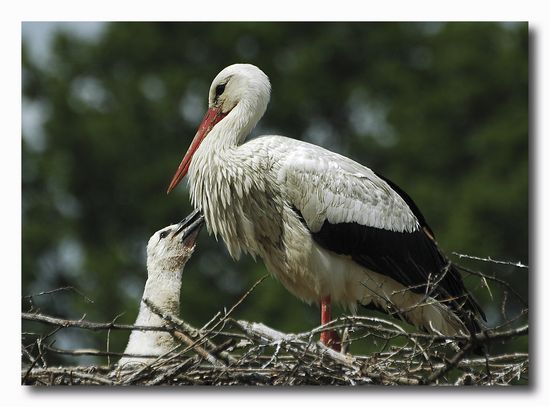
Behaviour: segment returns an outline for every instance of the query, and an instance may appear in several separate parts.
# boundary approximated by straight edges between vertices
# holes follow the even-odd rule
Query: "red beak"
[[[175,188],[188,172],[192,157],[204,139],[216,124],[225,117],[229,113],[223,113],[220,108],[210,108],[206,113],[192,142],[178,168],[168,188],[167,193],[168,194]]]

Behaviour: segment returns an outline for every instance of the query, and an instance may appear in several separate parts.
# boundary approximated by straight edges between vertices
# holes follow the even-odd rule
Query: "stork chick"
[[[178,224],[168,226],[154,233],[149,240],[147,247],[147,267],[148,275],[135,325],[144,326],[164,326],[164,320],[156,314],[143,302],[146,298],[164,312],[171,314],[178,315],[180,306],[180,293],[183,269],[186,263],[194,251],[197,237],[204,220],[199,211],[196,210]],[[124,353],[132,355],[159,356],[173,349],[178,343],[169,332],[133,330],[131,333]],[[134,364],[145,363],[152,358],[129,356],[123,356],[118,363],[119,367],[127,367]]]

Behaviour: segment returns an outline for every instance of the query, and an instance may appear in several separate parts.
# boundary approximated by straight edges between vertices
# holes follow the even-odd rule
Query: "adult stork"
[[[449,336],[468,335],[478,327],[475,317],[484,316],[482,310],[465,287],[461,276],[440,251],[431,230],[422,214],[411,198],[397,185],[355,161],[315,145],[280,136],[262,136],[245,142],[246,138],[265,112],[269,101],[271,88],[268,77],[258,67],[248,64],[235,64],[225,68],[214,79],[209,90],[208,109],[191,144],[169,186],[169,194],[188,173],[192,204],[203,212],[209,233],[222,237],[232,258],[238,259],[242,252],[261,257],[269,270],[291,293],[309,303],[316,302],[321,304],[321,324],[331,321],[331,301],[336,301],[355,313],[357,304],[372,306],[401,317],[426,331]],[[334,331],[324,331],[321,336],[322,343],[338,348],[338,337]]]

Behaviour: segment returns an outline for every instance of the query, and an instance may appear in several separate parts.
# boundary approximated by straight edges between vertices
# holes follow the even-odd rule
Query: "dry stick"
[[[465,346],[455,357],[439,370],[433,373],[431,377],[425,382],[430,383],[441,377],[460,362],[466,355],[474,343],[483,343],[497,340],[501,340],[528,334],[528,327],[526,324],[525,326],[515,329],[503,332],[498,332],[488,331],[484,333],[477,334],[467,347]],[[402,334],[402,332],[397,332],[390,330],[386,331]],[[426,336],[427,335],[417,334],[416,335]],[[413,334],[404,334],[408,336]],[[358,318],[366,318],[364,317],[355,317]]]
[[[178,331],[172,332],[172,334],[178,339],[190,346],[192,346],[193,350],[203,357],[214,366],[225,366],[225,364],[217,359],[212,355],[204,348],[183,333]],[[151,310],[153,312],[168,322],[174,324],[175,317],[163,311],[148,299],[144,297],[143,301]]]
[[[180,332],[193,338],[198,337],[202,332],[198,330],[179,318],[169,313],[162,310],[148,299],[144,297],[143,301],[148,308],[167,322]],[[215,344],[207,338],[205,338],[205,342],[211,349],[216,348]]]
[[[64,286],[66,287],[62,287],[47,291],[45,291],[35,294],[30,294],[23,297],[23,299],[32,299],[34,297],[45,295],[54,294],[61,291],[73,291],[80,295],[81,296],[89,303],[93,303],[95,302],[80,291],[74,287],[72,286]]]
[[[86,321],[82,319],[76,320],[71,320],[47,316],[42,314],[32,313],[22,313],[22,319],[30,321],[42,322],[47,324],[65,328],[77,328],[93,330],[93,331],[114,329],[117,330],[131,330],[154,331],[173,332],[173,328],[153,326],[145,326],[121,324],[116,324],[112,322],[106,323],[101,323]]]
[[[32,377],[38,378],[37,376],[48,374],[52,375],[67,375],[76,377],[81,379],[95,382],[106,385],[113,385],[117,383],[104,377],[93,374],[80,372],[69,368],[49,368],[47,369],[35,369],[33,372]]]
[[[106,343],[106,347],[107,353],[108,353],[110,349],[110,337],[111,329],[108,329],[107,334]],[[114,324],[117,319],[125,313],[121,313],[117,315],[116,315],[111,322]],[[110,356],[107,354],[107,363],[110,368],[111,364]]]
[[[224,317],[217,322],[214,326],[204,333],[190,345],[184,349],[179,352],[182,354],[193,348],[196,344],[204,342],[204,339],[219,325],[226,320],[229,315],[237,306],[241,304],[248,295],[262,282],[270,275],[266,274],[253,285],[229,311],[225,313]],[[142,368],[135,373],[130,379],[125,382],[128,384],[136,380],[137,380],[138,376],[150,366],[148,365]],[[159,356],[155,361],[160,359],[174,350],[171,350],[163,355]],[[209,325],[220,313],[219,311],[214,318],[206,324]],[[174,357],[167,359],[169,360],[173,359]],[[173,330],[168,331],[173,333]]]
[[[342,327],[350,327],[351,324],[337,325],[336,321],[344,321],[342,322],[350,321],[356,319],[368,319],[378,323],[379,324],[384,324],[392,326],[396,330],[390,330],[390,332],[403,336],[410,340],[417,346],[418,346],[427,361],[428,359],[426,352],[420,344],[416,341],[415,336],[417,335],[410,335],[398,325],[390,321],[372,317],[345,316],[336,319],[318,327],[307,333],[297,334],[298,338],[306,335],[310,335],[326,330],[330,328],[334,329]],[[434,337],[429,335],[424,335],[430,337],[428,338]]]
[[[131,384],[139,379],[141,374],[146,370],[150,368],[155,363],[161,360],[165,362],[169,362],[183,354],[194,347],[196,345],[204,338],[204,336],[191,343],[193,344],[188,346],[182,350],[177,354],[167,357],[169,354],[173,353],[179,349],[183,344],[179,344],[175,347],[164,353],[158,356],[150,363],[146,365],[137,371],[128,378],[123,384]],[[173,334],[177,331],[173,328],[167,329],[165,330]],[[197,361],[198,356],[194,356],[193,360]]]
[[[125,353],[108,351],[102,351],[95,349],[77,349],[71,350],[61,349],[51,346],[43,345],[44,349],[45,349],[52,353],[62,354],[74,356],[109,356],[120,357],[127,356],[125,357],[148,358],[156,358],[156,355],[146,355]]]
[[[519,314],[515,315],[512,319],[508,320],[497,326],[490,329],[494,332],[498,332],[505,327],[512,325],[514,323],[527,314],[528,314],[529,310],[526,308],[519,312]]]
[[[30,365],[22,379],[22,384],[24,384],[29,375],[30,375],[31,371],[38,362],[42,355],[42,350],[39,346],[39,354],[35,360]]]
[[[422,384],[431,384],[436,381],[453,368],[467,355],[470,350],[474,345],[474,341],[470,341],[450,360],[441,368],[432,373]]]
[[[194,342],[197,343],[208,337],[206,336],[211,333],[221,324],[226,321],[231,313],[248,297],[253,290],[270,275],[266,274],[257,281],[230,309],[229,311],[225,312],[223,317],[211,328],[204,332],[203,333],[204,327],[198,332],[201,332],[201,336]],[[208,322],[205,327],[214,321],[214,320],[222,313],[218,312],[215,317]],[[185,351],[189,349],[189,346]]]
[[[438,370],[428,377],[424,384],[430,384],[442,377],[446,373],[457,365],[475,345],[479,345],[500,339],[504,339],[528,334],[528,326],[526,325],[522,327],[504,332],[494,333],[489,330],[475,335],[452,359],[447,362],[445,366]]]
[[[506,306],[507,296],[508,298],[508,293],[509,292],[505,291],[503,292],[503,296],[501,304],[501,311],[503,319],[503,320],[507,320]]]
[[[108,323],[98,323],[81,320],[69,320],[51,317],[40,314],[35,314],[23,313],[22,318],[26,320],[43,322],[48,324],[66,328],[70,327],[94,330],[108,330],[112,329],[129,330],[158,331],[162,331],[174,333],[175,329],[170,327],[148,326],[129,325],[119,324],[115,324],[114,320]]]
[[[296,338],[294,335],[288,335],[275,330],[260,323],[252,323],[240,320],[234,322],[245,332],[253,337],[257,337],[265,343],[270,345],[279,343],[283,341],[288,341],[290,349],[292,345],[302,347],[306,345],[306,342],[296,339],[293,341],[288,340]],[[354,365],[355,359],[353,356],[344,355],[331,349],[323,345],[319,347],[322,351],[323,356],[327,355],[332,359],[349,368],[358,369],[358,367]]]
[[[248,296],[256,287],[266,279],[269,277],[269,274],[266,274],[263,276],[257,281],[253,285],[236,303],[232,306],[228,312],[226,312],[224,316],[216,326],[221,322],[227,318]]]
[[[387,303],[388,308],[386,311],[389,315],[393,316],[397,315],[400,319],[405,320],[403,313],[409,311],[414,308],[418,306],[419,304],[409,307],[411,309],[401,309],[394,304],[389,298],[385,298],[371,289],[365,284],[361,284],[370,291],[372,295],[380,298],[383,302]],[[427,357],[422,347],[411,338],[412,341],[423,351],[426,358]],[[445,273],[443,275],[447,272],[450,267],[450,265],[446,267]],[[427,293],[423,298],[427,298]],[[443,300],[438,302],[444,302]],[[386,321],[388,324],[390,323]],[[430,304],[425,304],[428,305]]]
[[[32,321],[41,322],[59,327],[68,328],[70,327],[84,329],[89,329],[94,331],[101,330],[108,330],[112,329],[125,330],[159,331],[168,332],[174,332],[174,328],[154,326],[142,326],[134,325],[116,324],[112,321],[108,323],[99,323],[86,321],[81,319],[79,320],[70,320],[52,317],[40,314],[22,313],[22,319]],[[160,360],[164,356],[172,352],[174,350],[171,350],[156,358],[156,360]],[[43,356],[41,350],[39,349],[40,352],[39,357]],[[28,371],[29,372],[34,366],[32,364]],[[23,378],[25,379],[27,375]]]
[[[39,353],[35,360],[33,361],[23,377],[22,381],[24,384],[24,382],[30,373],[31,371],[37,363],[39,359],[42,360],[42,364],[44,368],[47,368],[46,362],[43,356],[43,352],[42,350],[45,345],[42,345],[42,340],[46,339],[55,333],[61,328],[58,327],[54,329],[54,330],[44,337],[40,337],[36,339],[37,348]]]
[[[512,358],[507,357],[510,355],[502,355],[494,357],[489,357],[489,363],[492,368],[504,368],[517,363],[525,363],[530,355],[526,354],[522,354],[518,353],[516,357]],[[457,363],[456,367],[463,368],[467,368],[484,367],[486,362],[484,358],[477,358],[475,359],[463,359]],[[446,363],[435,363],[432,367],[420,366],[416,368],[415,372],[427,371],[432,372],[436,369],[441,369],[445,367]],[[395,360],[394,364],[405,364],[405,360]]]
[[[260,278],[231,308],[228,312],[224,311],[225,316],[212,328],[208,330],[211,332],[222,322],[229,316],[236,307],[242,303],[255,288],[267,278],[269,277],[269,274],[266,274]],[[205,324],[199,331],[205,331],[207,327],[217,319],[221,314],[221,312],[219,312],[214,315],[214,317]]]
[[[481,272],[472,270],[459,264],[455,264],[456,267],[468,273],[487,279],[491,280],[503,285],[521,302],[526,307],[528,307],[528,302],[516,291],[505,281],[493,276],[491,276]]]
[[[43,339],[41,336],[39,339],[38,337],[36,341],[37,345],[37,348],[39,352],[38,358],[41,359],[42,363],[43,368],[47,368],[47,364],[45,359],[44,358],[44,353],[42,349],[43,349],[43,342],[42,344]]]
[[[144,298],[143,301],[146,306],[154,313],[175,327],[181,330],[192,337],[195,337],[200,334],[199,330],[193,327],[181,319],[175,316],[168,312],[164,311],[150,300],[148,298]]]
[[[204,338],[216,329],[220,324],[224,322],[235,309],[244,301],[259,284],[269,277],[269,274],[265,274],[265,275],[255,282],[251,288],[228,310],[230,311],[225,312],[223,317],[211,328],[207,332],[203,333],[201,337],[195,341],[198,342]],[[212,319],[207,325],[211,323],[215,319]],[[220,315],[219,311],[216,315]]]
[[[475,256],[453,252],[451,253],[461,258],[465,258],[469,259],[476,260],[493,263],[506,265],[510,265],[521,268],[525,268],[527,269],[530,267],[519,262],[516,262],[497,260],[491,258],[490,256],[486,258],[483,258]]]
[[[28,358],[31,363],[35,363],[35,359],[31,354],[25,347],[22,343],[21,345],[21,350],[24,355]]]
[[[358,316],[345,316],[337,319],[325,325],[331,325],[331,328],[354,327],[359,327],[378,330],[378,331],[405,337],[412,340],[412,338],[427,339],[445,341],[450,340],[454,341],[459,340],[463,341],[471,338],[464,336],[448,336],[438,335],[436,336],[429,334],[413,332],[407,332],[397,325],[390,321],[374,317]],[[489,329],[484,333],[478,333],[473,336],[478,342],[492,341],[526,335],[528,334],[528,324],[518,328],[505,331],[498,331],[494,329]],[[322,330],[320,326],[310,331],[294,335],[300,339],[316,333]],[[385,328],[379,324],[388,324],[396,329]],[[372,325],[363,323],[363,321],[378,323],[378,325]],[[337,321],[348,322],[338,324]]]
[[[159,375],[155,378],[154,378],[152,382],[148,383],[150,385],[156,385],[164,383],[167,380],[178,374],[181,371],[188,368],[193,363],[193,359],[188,359],[180,364],[176,364],[173,368],[169,369],[164,373]]]
[[[479,333],[475,335],[476,340],[483,343],[486,342],[490,342],[498,340],[527,335],[529,333],[529,329],[528,324],[520,327],[506,331],[501,332],[497,332],[491,329],[489,329],[482,333]]]
[[[157,370],[160,366],[153,368],[153,364],[154,364],[160,361],[167,363],[178,357],[181,354],[174,354],[173,356],[167,357],[169,354],[173,353],[179,349],[183,344],[178,344],[177,346],[171,349],[160,355],[155,357],[155,359],[138,370],[129,376],[123,384],[126,385],[131,384],[135,382],[140,379],[141,374],[148,369],[151,369],[151,374],[156,368]],[[192,359],[196,361],[200,358],[196,354]],[[182,354],[186,352],[189,347],[180,352]]]

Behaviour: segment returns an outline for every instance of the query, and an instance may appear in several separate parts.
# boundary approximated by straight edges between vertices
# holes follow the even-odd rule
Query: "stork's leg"
[[[335,330],[322,331],[320,341],[327,346],[339,352],[341,348],[341,340],[339,336]],[[332,320],[331,315],[331,300],[330,295],[325,297],[321,301],[321,324],[324,325]]]
[[[325,296],[321,301],[321,324],[323,325],[331,321],[331,300],[330,296]],[[320,338],[321,342],[328,346],[329,346],[330,331],[323,331]]]

